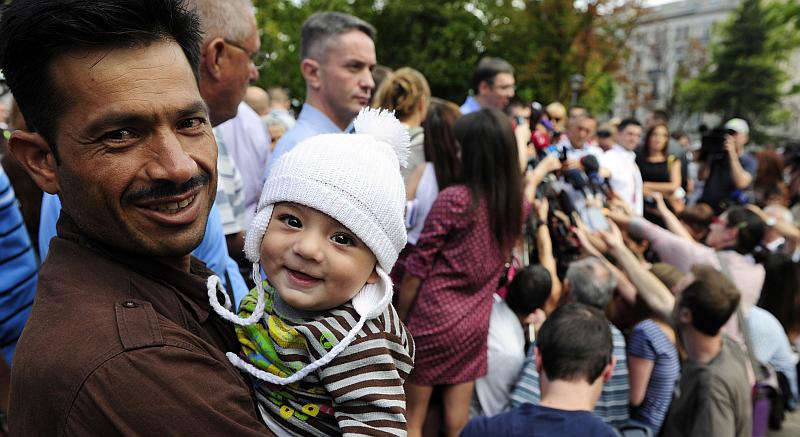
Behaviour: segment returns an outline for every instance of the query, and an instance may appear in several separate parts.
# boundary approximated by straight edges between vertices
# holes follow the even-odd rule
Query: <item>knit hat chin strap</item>
[[[264,314],[266,302],[263,286],[263,282],[260,275],[259,263],[253,263],[252,278],[256,284],[257,294],[257,304],[250,316],[246,318],[239,317],[236,313],[226,291],[222,286],[221,282],[218,276],[214,275],[210,276],[207,281],[207,289],[210,305],[220,317],[233,323],[242,326],[248,326],[260,321]],[[225,300],[224,305],[220,304],[218,298],[219,292],[223,295]]]
[[[231,352],[225,354],[233,365],[260,380],[277,385],[288,385],[301,380],[321,367],[329,363],[354,340],[356,335],[361,331],[365,322],[383,313],[391,301],[392,297],[392,281],[386,272],[380,267],[375,267],[380,280],[374,284],[366,284],[352,300],[353,305],[360,317],[356,324],[340,342],[324,355],[290,376],[283,378],[259,369],[243,360],[237,355]],[[262,304],[263,294],[260,293],[257,307]],[[263,293],[261,286],[259,286],[259,292]],[[262,280],[256,283],[261,284]],[[257,263],[253,266],[257,268]]]
[[[244,251],[248,260],[253,263],[258,263],[260,259],[260,250],[261,244],[272,215],[274,204],[269,204],[260,209],[252,221],[245,238]],[[262,281],[256,280],[257,285]]]

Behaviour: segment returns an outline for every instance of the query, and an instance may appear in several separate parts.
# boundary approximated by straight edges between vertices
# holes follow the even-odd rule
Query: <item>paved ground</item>
[[[779,431],[773,431],[769,433],[769,437],[796,437],[800,436],[800,409],[798,409],[793,412],[787,415],[787,417],[783,423],[783,428]]]

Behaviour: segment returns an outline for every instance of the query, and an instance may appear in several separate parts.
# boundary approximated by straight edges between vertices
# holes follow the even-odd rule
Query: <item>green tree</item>
[[[262,45],[270,54],[270,62],[259,81],[262,86],[284,85],[298,100],[304,97],[305,87],[299,68],[299,35],[302,22],[315,11],[332,10],[354,14],[374,25],[377,30],[376,47],[378,62],[393,68],[409,66],[421,71],[429,81],[434,95],[460,103],[468,93],[473,69],[480,57],[488,55],[507,59],[517,70],[518,95],[527,100],[536,99],[545,103],[556,100],[568,103],[570,97],[569,76],[577,73],[586,77],[580,96],[580,102],[599,114],[609,108],[614,97],[612,76],[625,55],[625,41],[637,18],[639,1],[629,1],[618,7],[618,0],[583,1],[584,7],[576,8],[574,0],[441,0],[434,2],[427,0],[255,0],[259,28],[263,30]]]
[[[772,1],[766,4],[760,0],[744,0],[732,15],[730,20],[719,28],[719,40],[711,45],[711,59],[698,76],[681,84],[679,91],[679,103],[691,111],[718,114],[724,119],[739,117],[746,119],[754,126],[769,126],[780,122],[785,116],[780,107],[780,98],[798,92],[797,87],[786,87],[789,76],[784,69],[792,50],[800,45],[800,36],[798,32],[797,5],[795,1]]]

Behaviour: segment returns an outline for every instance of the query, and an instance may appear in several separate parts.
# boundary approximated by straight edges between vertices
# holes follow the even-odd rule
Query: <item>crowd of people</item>
[[[485,56],[476,66],[463,103],[437,98],[421,71],[376,56],[374,39],[380,30],[355,16],[334,12],[316,12],[302,24],[299,71],[306,84],[304,102],[297,108],[285,88],[253,86],[266,61],[251,0],[176,0],[14,0],[0,14],[0,61],[5,99],[0,108],[0,349],[0,435],[232,434],[241,435],[563,435],[763,436],[798,405],[798,352],[800,348],[800,149],[751,146],[749,123],[737,117],[691,134],[673,130],[667,112],[656,110],[645,119],[593,115],[582,106],[522,101],[515,97],[515,68],[503,59]]]

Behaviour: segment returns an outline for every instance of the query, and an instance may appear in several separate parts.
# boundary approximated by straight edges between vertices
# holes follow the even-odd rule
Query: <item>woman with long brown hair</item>
[[[492,298],[514,244],[521,232],[523,220],[523,182],[519,164],[516,140],[507,116],[497,110],[483,109],[460,118],[455,125],[455,135],[461,147],[462,168],[460,182],[442,190],[432,207],[418,241],[406,261],[406,273],[399,292],[398,313],[407,324],[416,344],[415,367],[405,384],[409,436],[420,436],[434,387],[441,387],[446,435],[457,436],[469,418],[469,408],[475,380],[487,372],[487,335],[492,304]]]

